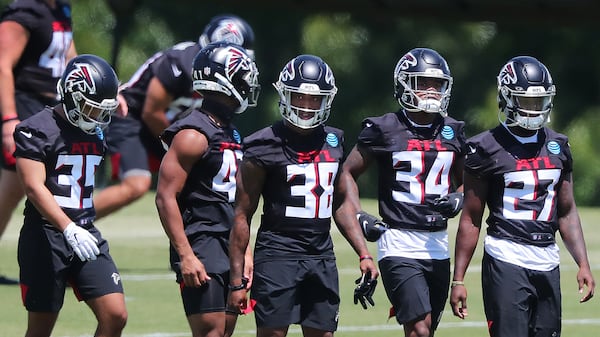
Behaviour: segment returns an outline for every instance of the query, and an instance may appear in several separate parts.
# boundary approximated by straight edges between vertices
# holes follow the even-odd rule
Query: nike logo
[[[178,65],[172,64],[171,65],[172,71],[175,77],[179,77],[182,73],[182,71],[176,66]]]
[[[455,198],[455,204],[454,209],[457,210],[458,210],[459,204],[459,199],[457,198]]]
[[[476,152],[476,148],[470,145],[469,146],[469,150],[470,152],[468,153],[472,154]]]
[[[365,122],[365,127],[367,127],[368,128],[373,126],[373,124],[369,122],[367,122],[366,124]]]
[[[32,133],[30,132],[21,131],[19,132],[27,138],[32,138]]]

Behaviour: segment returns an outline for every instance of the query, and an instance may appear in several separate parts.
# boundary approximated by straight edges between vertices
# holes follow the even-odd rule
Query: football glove
[[[377,283],[377,279],[372,279],[370,271],[366,271],[368,272],[364,274],[355,281],[357,285],[354,291],[354,304],[361,303],[363,309],[367,309],[367,302],[372,306],[376,305],[372,297],[376,288]]]
[[[378,240],[384,232],[388,229],[388,225],[374,216],[367,213],[363,211],[359,211],[356,216],[365,237],[367,241],[374,242]]]
[[[75,223],[71,222],[65,229],[63,232],[64,237],[75,253],[81,261],[92,260],[96,260],[96,256],[100,253],[100,251],[97,244],[98,240],[89,232],[85,229],[76,225]]]
[[[461,210],[463,205],[463,192],[456,192],[454,193],[450,193],[442,197],[435,199],[432,205],[432,208],[447,218],[452,218],[456,216]]]

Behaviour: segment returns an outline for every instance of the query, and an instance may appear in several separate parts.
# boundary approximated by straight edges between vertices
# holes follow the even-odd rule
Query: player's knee
[[[151,186],[151,176],[130,176],[125,178],[121,183],[126,191],[129,200],[133,201],[138,199],[143,196],[147,192],[148,192]]]
[[[107,336],[121,336],[121,331],[125,328],[128,318],[127,310],[123,310],[123,311],[111,313],[106,321],[107,322],[100,322],[101,328],[105,331]]]

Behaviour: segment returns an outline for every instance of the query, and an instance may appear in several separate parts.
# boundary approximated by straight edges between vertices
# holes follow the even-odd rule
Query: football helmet
[[[502,68],[497,78],[498,88],[499,120],[509,126],[518,126],[524,129],[531,130],[536,130],[545,126],[550,120],[550,114],[553,104],[553,98],[556,93],[556,89],[550,74],[545,65],[533,57],[527,56],[517,56],[508,61]]]
[[[299,55],[288,62],[280,73],[278,81],[273,84],[280,96],[279,107],[281,115],[291,124],[303,129],[309,129],[314,128],[324,123],[329,118],[332,103],[337,92],[334,75],[330,67],[319,57],[312,55]],[[306,94],[321,97],[320,109],[309,109],[292,105],[291,100],[292,93]],[[303,112],[315,115],[310,118],[306,119],[299,116]]]
[[[409,112],[417,112],[438,113],[445,117],[448,115],[447,110],[450,98],[453,80],[446,60],[437,52],[431,49],[425,48],[415,48],[406,53],[397,63],[394,72],[394,94],[402,108]]]
[[[254,33],[250,25],[243,19],[237,16],[229,14],[214,16],[207,25],[199,38],[199,45],[203,48],[210,43],[221,42],[228,42],[239,45],[245,48],[248,55],[254,60],[254,52],[253,48],[254,40]]]
[[[118,107],[117,95],[119,83],[117,76],[111,66],[103,59],[95,55],[87,54],[82,54],[69,61],[62,76],[58,82],[57,89],[68,121],[73,125],[90,134],[100,133],[109,123],[111,119],[111,115]]]
[[[203,95],[206,91],[215,92],[219,92],[236,99],[239,103],[239,108],[234,111],[236,114],[240,114],[248,107],[252,107],[256,106],[258,97],[260,92],[260,86],[258,82],[258,69],[255,63],[249,56],[244,48],[236,44],[227,42],[219,42],[209,44],[201,50],[194,58],[192,71],[193,89]]]

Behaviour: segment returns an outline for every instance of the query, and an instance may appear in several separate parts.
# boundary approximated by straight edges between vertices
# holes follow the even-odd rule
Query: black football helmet
[[[223,93],[237,100],[240,106],[234,113],[240,114],[248,107],[252,107],[256,106],[258,97],[260,92],[260,86],[258,82],[258,69],[255,63],[249,56],[244,48],[236,44],[225,42],[210,43],[195,56],[193,63],[192,77],[193,81],[193,89],[203,95],[206,91]]]
[[[199,38],[199,45],[203,48],[210,43],[221,42],[230,42],[241,46],[245,48],[248,55],[254,60],[254,52],[253,48],[254,40],[254,33],[250,25],[243,19],[237,16],[229,14],[214,16],[206,26],[202,34]]]
[[[280,98],[279,106],[281,115],[291,124],[303,129],[309,129],[314,128],[322,124],[328,119],[330,112],[332,103],[337,92],[334,75],[330,67],[319,57],[312,55],[299,55],[288,62],[280,73],[278,81],[273,84],[279,94]],[[318,110],[314,110],[291,105],[291,93],[298,93],[318,96],[322,96],[321,106]],[[302,119],[299,115],[299,111],[314,113],[313,117],[309,119]]]
[[[119,83],[117,76],[111,66],[103,59],[95,55],[82,54],[69,61],[62,76],[57,85],[57,89],[68,121],[85,132],[91,134],[99,133],[110,123],[111,115],[118,107],[117,95]]]
[[[450,98],[453,80],[446,60],[437,52],[431,49],[425,48],[415,48],[406,53],[398,62],[394,71],[394,94],[402,108],[409,112],[417,112],[438,113],[445,117],[448,115],[447,110]],[[435,83],[431,86],[423,84]]]
[[[545,126],[550,120],[550,114],[553,104],[553,98],[556,93],[556,89],[550,74],[545,65],[533,57],[527,56],[517,56],[508,61],[502,68],[497,78],[498,88],[499,120],[509,126],[518,126],[524,129],[531,130],[536,130]]]

